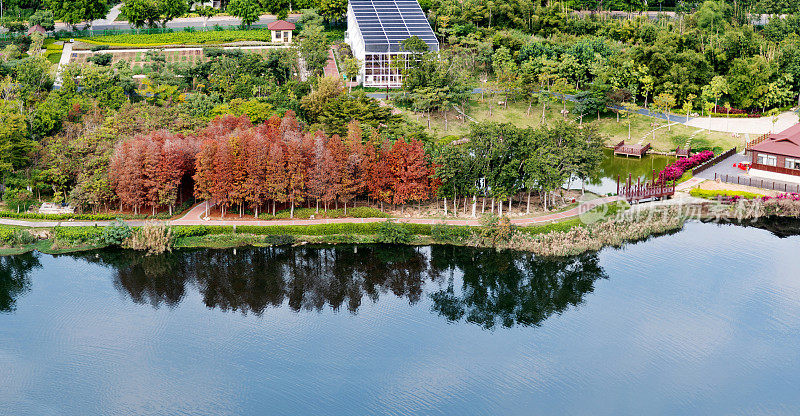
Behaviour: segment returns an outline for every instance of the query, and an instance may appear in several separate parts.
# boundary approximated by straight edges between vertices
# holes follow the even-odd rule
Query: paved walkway
[[[64,67],[69,64],[71,59],[73,44],[69,42],[64,42],[62,53],[56,72],[56,76],[54,81],[54,85],[58,88],[62,85],[62,81],[61,74]]]
[[[780,132],[798,123],[798,117],[797,113],[791,112],[785,112],[777,116],[777,120],[773,126],[773,117],[768,116],[757,118],[751,118],[701,117],[691,118],[688,122],[684,122],[687,126],[722,132],[756,135],[756,136],[773,132]],[[751,137],[752,140],[757,137]]]
[[[715,175],[728,175],[733,176],[742,175],[746,175],[746,172],[734,166],[739,163],[746,162],[750,162],[751,158],[741,153],[734,153],[734,154],[722,160],[703,171],[697,174],[697,177],[711,180],[715,180]]]
[[[783,192],[791,192],[800,190],[800,185],[795,182],[789,182],[770,179],[752,175],[734,165],[744,162],[750,163],[752,158],[741,153],[735,153],[727,158],[699,173],[696,178],[700,178],[710,180],[714,180],[719,178],[721,182]]]
[[[334,77],[338,79],[342,79],[335,61],[334,53],[331,47],[328,52],[328,59],[325,67],[324,68],[324,75],[327,77]]]
[[[271,220],[237,220],[234,214],[231,220],[205,220],[201,219],[206,207],[203,202],[194,207],[181,218],[165,222],[171,225],[253,226],[290,226],[347,223],[365,223],[384,222],[385,218],[346,218],[309,220],[303,219]],[[619,196],[614,196],[594,199],[563,212],[548,214],[537,217],[510,219],[514,225],[525,226],[553,222],[582,215],[596,207],[622,200]],[[111,221],[30,221],[10,219],[0,219],[0,224],[32,227],[79,226],[107,226]],[[480,220],[476,219],[451,220],[433,219],[411,219],[395,219],[399,222],[413,224],[439,224],[443,222],[449,225],[464,226],[481,226]],[[141,220],[124,221],[131,226],[141,226],[147,221]]]
[[[693,177],[679,184],[675,188],[675,190],[680,192],[682,191],[686,191],[690,190],[706,180],[705,178],[699,177]]]

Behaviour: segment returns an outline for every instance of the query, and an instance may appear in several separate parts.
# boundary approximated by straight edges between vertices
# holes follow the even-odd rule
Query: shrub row
[[[31,235],[28,231],[17,228],[9,227],[0,227],[0,246],[9,246],[14,247],[27,244],[31,244],[36,241],[35,237]]]
[[[237,226],[234,231],[234,226],[209,226],[205,225],[191,226],[178,226],[172,227],[174,237],[179,238],[232,233],[262,235],[329,235],[346,234],[365,235],[377,233],[381,222],[371,223],[347,223],[288,226],[290,225],[270,226]],[[431,225],[425,224],[404,224],[398,224],[412,234],[421,235],[431,235]]]
[[[0,211],[0,218],[23,219],[58,221],[77,220],[86,221],[108,221],[118,219],[168,219],[172,217],[166,212],[153,215],[113,214],[115,213],[103,214],[46,214],[26,212]]]
[[[389,218],[387,214],[375,208],[369,207],[355,207],[353,208],[348,208],[346,215],[343,209],[330,209],[326,211],[322,210],[318,211],[314,208],[299,208],[294,210],[294,219],[307,219],[313,216],[316,218]],[[269,214],[265,214],[259,215],[259,218],[268,220],[275,219],[289,219],[291,214],[290,210],[280,210],[275,215]]]
[[[431,226],[431,236],[435,242],[463,242],[473,235],[471,227],[450,225],[442,223]]]
[[[708,199],[715,199],[719,196],[730,197],[738,197],[747,199],[751,199],[762,198],[764,195],[749,192],[739,191],[713,190],[696,189],[698,188],[690,190],[690,195],[696,197]]]
[[[55,227],[53,230],[56,240],[63,242],[84,244],[85,243],[95,243],[102,237],[104,228],[100,227]]]

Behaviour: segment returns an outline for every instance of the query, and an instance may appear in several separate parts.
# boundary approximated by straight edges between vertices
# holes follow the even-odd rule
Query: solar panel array
[[[416,35],[428,44],[430,50],[437,51],[439,46],[438,42],[423,11],[416,0],[351,0],[350,5],[364,40],[366,52],[381,53],[401,51],[400,42]]]

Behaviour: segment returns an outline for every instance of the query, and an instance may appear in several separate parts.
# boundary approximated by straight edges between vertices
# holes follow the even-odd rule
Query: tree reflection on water
[[[327,307],[337,310],[344,308],[355,314],[365,298],[376,303],[382,294],[390,293],[415,305],[422,299],[424,291],[432,302],[431,309],[449,321],[466,321],[486,328],[539,325],[550,316],[582,302],[584,295],[591,292],[597,279],[607,278],[594,253],[565,259],[542,259],[526,253],[445,246],[425,247],[362,245],[358,246],[322,246],[247,248],[223,250],[182,250],[155,256],[145,256],[129,251],[107,251],[98,256],[93,254],[77,254],[71,255],[114,268],[114,286],[137,303],[173,307],[180,302],[191,284],[200,292],[207,307],[260,315],[268,308],[287,305],[294,311],[320,311]]]
[[[19,255],[0,257],[0,313],[4,313],[13,312],[16,308],[16,302],[17,298],[29,290],[31,286],[30,275],[31,271],[41,266],[38,256],[32,253],[27,253]]]

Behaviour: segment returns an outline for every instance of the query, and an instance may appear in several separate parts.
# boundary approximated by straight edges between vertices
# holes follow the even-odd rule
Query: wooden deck
[[[681,149],[680,145],[676,150],[675,153],[677,158],[689,158],[691,155],[691,148]]]
[[[761,143],[766,140],[769,136],[771,134],[763,134],[757,138],[747,142],[745,147],[745,151],[750,151],[751,148],[756,145]]]
[[[626,157],[633,156],[640,158],[644,156],[651,147],[650,143],[645,145],[637,144],[626,144],[623,140],[614,147],[613,151],[614,155],[625,155]]]

